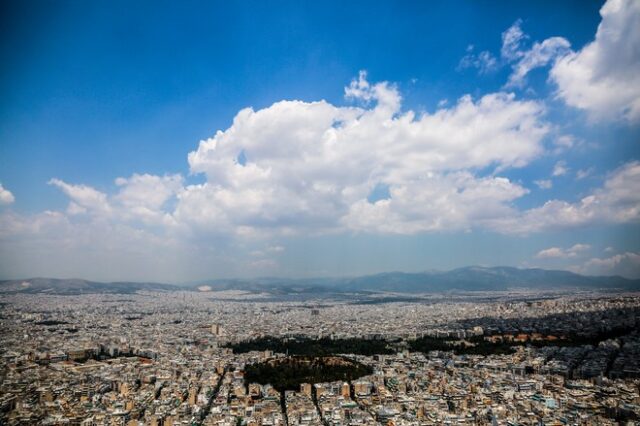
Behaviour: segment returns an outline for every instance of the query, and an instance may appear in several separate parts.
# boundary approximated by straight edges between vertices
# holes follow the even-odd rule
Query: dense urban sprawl
[[[1,295],[0,343],[2,369],[0,389],[0,424],[17,425],[45,424],[102,425],[425,425],[449,424],[490,425],[615,425],[640,419],[640,299],[634,294],[601,295],[593,292],[541,297],[531,294],[436,298],[432,301],[354,304],[348,301],[312,300],[291,302],[243,299],[247,295],[211,292],[183,292],[104,295],[59,296],[36,294]],[[228,346],[267,336],[277,339],[376,339],[391,342],[393,350],[383,355],[341,354],[371,368],[372,373],[347,382],[302,383],[299,389],[280,392],[268,383],[250,383],[245,380],[245,367],[289,355],[266,350],[236,353]],[[449,340],[456,345],[474,345],[473,341],[502,342],[513,348],[512,353],[491,355],[457,354],[453,351],[414,351],[411,343],[425,336]]]

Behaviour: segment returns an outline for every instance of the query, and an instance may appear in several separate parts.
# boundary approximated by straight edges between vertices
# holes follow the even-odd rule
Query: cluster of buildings
[[[219,299],[213,292],[64,296],[30,294],[0,295],[0,424],[15,425],[222,425],[436,425],[443,424],[496,425],[611,425],[640,420],[640,334],[640,300],[635,294],[611,296],[580,294],[538,300],[501,294],[496,298],[442,300],[355,305],[345,301],[276,302]],[[267,335],[281,337],[349,337],[398,339],[396,355],[345,355],[372,367],[374,373],[350,382],[308,383],[281,393],[267,383],[247,383],[243,374],[247,365],[286,355],[266,351],[235,355],[225,344]],[[457,355],[450,352],[410,353],[405,341],[425,335],[464,339],[474,336],[525,336],[562,337],[577,330],[611,336],[594,343],[571,346],[553,345],[518,345],[515,354],[483,356]]]

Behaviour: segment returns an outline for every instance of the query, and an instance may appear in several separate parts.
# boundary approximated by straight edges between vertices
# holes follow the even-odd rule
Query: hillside
[[[640,290],[640,280],[634,280],[616,276],[585,276],[567,271],[536,269],[522,269],[511,267],[484,267],[472,266],[442,272],[434,271],[415,273],[393,272],[350,278],[307,278],[303,279],[271,278],[209,280],[182,286],[170,284],[130,282],[116,282],[106,283],[75,279],[33,278],[29,279],[0,281],[0,293],[43,293],[67,295],[104,293],[109,294],[120,294],[135,293],[139,291],[177,291],[181,290],[198,291],[205,285],[212,291],[229,290],[238,290],[254,293],[265,293],[277,296],[292,295],[303,296],[307,295],[340,294],[375,292],[421,293],[433,293],[451,291],[503,291],[511,289],[547,290],[558,289],[629,290]]]

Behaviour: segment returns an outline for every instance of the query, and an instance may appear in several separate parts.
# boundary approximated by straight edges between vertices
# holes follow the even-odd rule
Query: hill
[[[483,267],[471,266],[444,272],[433,272],[411,273],[393,272],[361,277],[352,279],[344,284],[344,289],[380,291],[392,291],[410,293],[433,292],[440,292],[453,290],[470,291],[502,291],[517,288],[545,290],[577,288],[588,289],[611,289],[634,290],[640,289],[640,280],[632,280],[616,276],[586,276],[566,271],[537,269],[539,268],[523,269],[511,267]]]
[[[205,286],[212,291],[231,290],[239,290],[252,293],[265,293],[275,296],[294,296],[298,297],[332,295],[340,294],[346,297],[353,293],[387,292],[406,293],[437,293],[451,291],[504,291],[512,289],[547,290],[589,289],[594,290],[640,290],[640,280],[627,279],[619,276],[586,276],[563,270],[525,269],[510,267],[484,267],[472,266],[446,271],[433,271],[413,273],[391,272],[358,277],[336,278],[307,278],[301,279],[279,278],[229,279],[203,281],[182,286],[178,285],[157,283],[123,282],[106,283],[75,279],[33,278],[29,279],[0,281],[0,293],[42,293],[68,295],[79,294],[127,294],[142,291],[201,291]]]
[[[0,293],[43,293],[61,295],[100,294],[131,294],[142,290],[151,291],[174,291],[184,289],[178,286],[168,284],[154,283],[126,282],[112,282],[108,283],[96,282],[80,279],[31,278],[23,280],[12,280],[0,281]]]

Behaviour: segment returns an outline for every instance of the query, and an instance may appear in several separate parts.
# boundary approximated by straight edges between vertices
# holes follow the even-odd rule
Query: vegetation
[[[556,346],[571,346],[590,345],[597,346],[599,342],[611,339],[615,339],[623,337],[636,331],[636,328],[632,326],[622,327],[623,326],[601,331],[596,333],[586,334],[587,333],[579,334],[574,334],[565,339],[561,339],[555,342],[548,344],[544,344],[543,346],[555,345]],[[537,342],[532,343],[537,346]]]
[[[484,336],[474,336],[463,340],[449,337],[434,337],[426,336],[407,342],[409,350],[426,353],[430,351],[452,351],[459,355],[501,355],[515,353],[514,347],[518,346],[529,345],[537,347],[550,346],[573,346],[590,345],[597,346],[599,342],[608,339],[619,338],[634,332],[633,327],[622,327],[590,334],[574,334],[554,340],[498,341],[494,342],[486,340]],[[340,354],[358,354],[368,356],[383,354],[392,354],[396,351],[392,342],[382,339],[364,339],[360,338],[338,339],[331,339],[327,338],[317,339],[306,338],[284,339],[268,336],[262,338],[226,345],[236,353],[244,353],[252,351],[263,351],[268,350],[278,353],[301,356],[326,356]]]
[[[410,350],[426,353],[430,351],[452,351],[459,355],[497,355],[510,354],[515,352],[512,347],[512,343],[502,342],[498,342],[494,343],[489,341],[484,340],[482,336],[467,338],[468,345],[459,340],[454,342],[451,338],[442,338],[426,336],[409,342]]]
[[[69,324],[69,323],[65,321],[53,320],[44,320],[34,323],[37,325],[53,326],[54,325],[62,325]]]
[[[245,383],[251,383],[270,384],[281,393],[287,390],[299,390],[302,383],[319,383],[335,381],[351,381],[366,375],[372,374],[372,368],[355,361],[340,357],[314,357],[297,356],[271,360],[263,363],[245,366]]]
[[[484,336],[476,336],[465,339],[468,344],[462,343],[463,341],[450,338],[442,338],[426,336],[409,342],[409,346],[411,350],[425,353],[433,350],[444,351],[452,351],[459,355],[497,355],[510,354],[515,352],[514,347],[519,346],[529,345],[537,347],[554,346],[576,346],[589,345],[596,346],[602,341],[609,339],[621,338],[635,331],[633,327],[621,327],[590,334],[574,334],[567,337],[553,340],[546,339],[538,340],[514,341],[501,341],[493,342],[485,340]]]
[[[261,351],[270,350],[276,353],[283,353],[291,355],[310,356],[325,356],[339,354],[357,354],[369,356],[380,354],[392,354],[395,352],[387,340],[376,340],[356,338],[342,339],[333,339],[325,338],[317,339],[303,338],[286,340],[268,336],[253,340],[227,345],[235,353],[244,353],[252,351]]]

